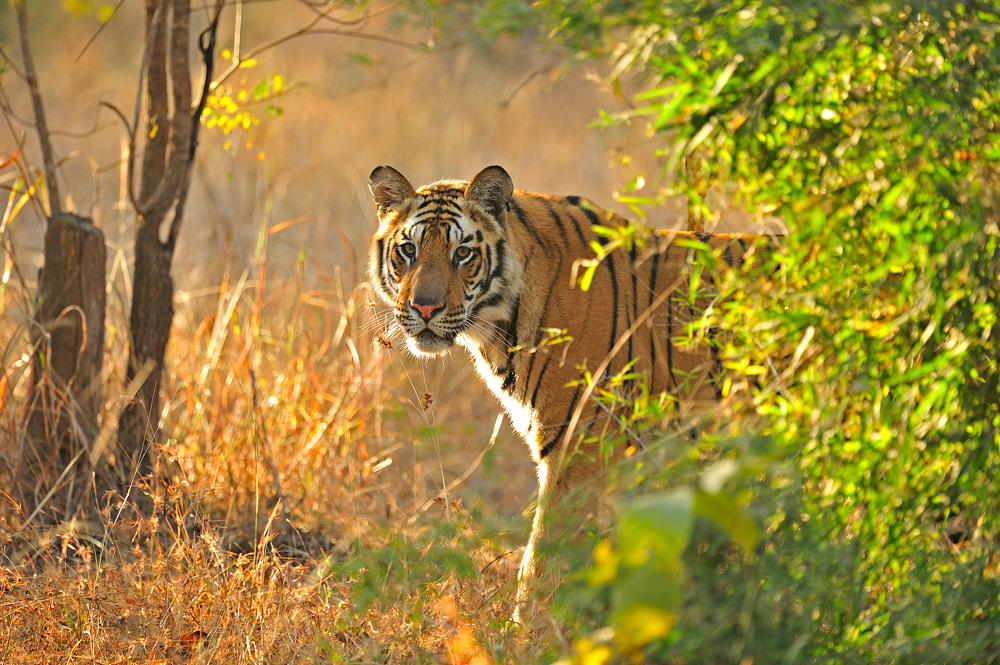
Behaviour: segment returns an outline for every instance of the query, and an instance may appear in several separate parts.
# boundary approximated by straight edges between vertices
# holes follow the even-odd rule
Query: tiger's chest
[[[540,459],[540,446],[536,440],[539,428],[540,414],[528,401],[519,398],[517,391],[513,390],[506,372],[498,372],[495,360],[485,357],[478,343],[460,335],[457,341],[469,351],[477,372],[486,386],[497,398],[510,418],[512,427],[527,443],[536,462]]]

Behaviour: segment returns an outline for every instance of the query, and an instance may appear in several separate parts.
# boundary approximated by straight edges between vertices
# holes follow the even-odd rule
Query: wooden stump
[[[42,513],[59,520],[74,512],[85,488],[84,475],[89,469],[89,448],[97,433],[97,417],[101,403],[101,374],[103,359],[106,284],[105,267],[106,251],[103,233],[89,219],[68,213],[59,213],[49,219],[45,238],[44,263],[39,282],[39,299],[33,335],[34,344],[32,401],[28,413],[28,434],[21,471],[22,497],[32,511],[54,490]]]

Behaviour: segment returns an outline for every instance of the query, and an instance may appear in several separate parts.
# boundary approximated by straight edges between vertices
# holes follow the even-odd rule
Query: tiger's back
[[[578,197],[552,197],[516,191],[510,203],[510,228],[519,229],[528,255],[541,253],[545,260],[525,260],[525,285],[517,307],[518,315],[510,321],[507,343],[510,351],[502,363],[487,367],[505,375],[500,387],[512,401],[530,410],[534,419],[523,434],[536,448],[537,458],[545,458],[563,441],[586,385],[580,379],[585,367],[597,384],[619,374],[631,362],[627,372],[639,376],[618,386],[626,392],[644,384],[651,393],[669,393],[684,405],[714,401],[719,397],[716,380],[722,368],[711,347],[676,343],[678,338],[686,336],[688,325],[710,305],[705,296],[687,299],[694,246],[704,243],[730,265],[741,264],[756,240],[749,236],[674,232],[654,240],[646,250],[610,251],[597,267],[588,291],[576,285],[580,271],[595,255],[590,243],[607,240],[591,231],[592,226],[621,227],[629,222]],[[582,410],[578,422],[585,424],[601,420],[600,407],[595,403]],[[706,273],[701,281],[703,288],[713,277]],[[562,341],[551,343],[553,335]]]

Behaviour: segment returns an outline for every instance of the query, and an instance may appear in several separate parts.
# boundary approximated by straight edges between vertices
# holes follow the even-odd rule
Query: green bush
[[[683,195],[707,217],[704,194],[708,186],[724,189],[749,210],[781,217],[790,229],[769,279],[748,286],[734,277],[717,323],[733,332],[724,349],[732,370],[745,373],[760,431],[778,454],[763,468],[723,439],[716,446],[748,470],[727,484],[727,490],[748,498],[748,510],[763,527],[762,544],[749,556],[733,549],[719,530],[696,523],[683,557],[687,595],[669,635],[644,651],[653,661],[753,662],[995,662],[1000,660],[1000,603],[996,516],[1000,501],[1000,373],[996,338],[1000,293],[998,182],[1000,174],[1000,68],[997,8],[986,3],[768,1],[734,2],[542,0],[555,36],[573,53],[615,59],[612,77],[642,75],[649,83],[628,113],[604,115],[606,123],[647,121],[670,186],[658,196],[627,198],[633,205]],[[609,596],[612,623],[623,630],[622,600],[639,568],[607,570],[616,556],[625,561],[632,509],[626,509],[615,546],[601,545],[591,575],[616,589]],[[629,650],[596,652],[591,638],[576,660],[603,663]],[[676,467],[647,484],[652,487],[676,487]]]

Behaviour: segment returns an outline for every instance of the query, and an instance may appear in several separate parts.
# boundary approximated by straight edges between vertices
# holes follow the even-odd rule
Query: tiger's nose
[[[425,322],[430,320],[436,311],[443,309],[444,305],[442,304],[423,304],[415,301],[411,303],[411,307],[416,310],[417,310],[421,317]]]

